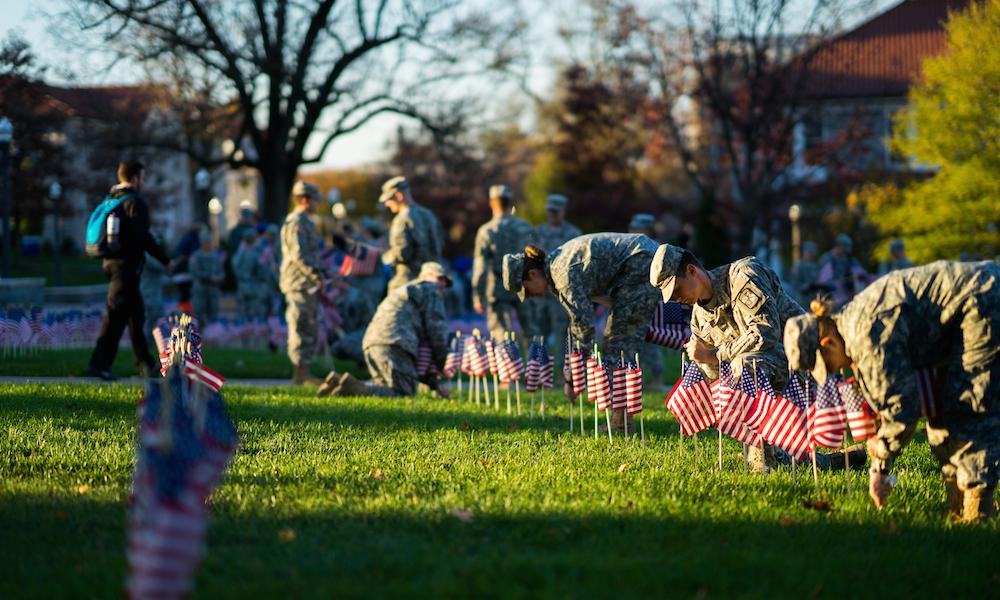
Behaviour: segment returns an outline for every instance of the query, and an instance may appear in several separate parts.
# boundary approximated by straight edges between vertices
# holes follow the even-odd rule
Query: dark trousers
[[[90,368],[105,371],[110,370],[118,350],[119,343],[124,329],[128,327],[132,347],[136,357],[136,366],[144,364],[153,369],[157,369],[160,365],[150,354],[144,330],[145,312],[139,284],[140,280],[134,266],[127,267],[119,263],[105,263],[104,270],[109,282],[107,303],[95,348],[90,359]]]

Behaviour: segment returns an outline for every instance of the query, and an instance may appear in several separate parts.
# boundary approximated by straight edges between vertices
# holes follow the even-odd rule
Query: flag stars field
[[[580,595],[658,596],[845,595],[884,587],[882,563],[892,565],[894,593],[916,596],[987,596],[1000,580],[1000,564],[984,549],[996,545],[997,524],[965,528],[941,518],[944,499],[933,458],[922,439],[904,453],[899,465],[900,483],[890,507],[878,513],[864,495],[865,473],[853,473],[854,496],[847,498],[844,472],[820,473],[820,493],[816,494],[810,477],[793,482],[787,468],[764,476],[746,472],[738,443],[725,439],[723,471],[717,471],[714,429],[678,444],[678,427],[658,396],[645,395],[646,443],[594,437],[589,419],[585,436],[567,431],[568,408],[562,397],[548,401],[548,419],[485,410],[465,400],[352,398],[316,399],[303,390],[227,387],[227,404],[240,432],[241,447],[224,481],[211,497],[206,552],[195,586],[195,597],[349,597],[438,595],[457,596]],[[0,384],[0,525],[6,540],[0,547],[0,597],[47,597],[55,593],[99,597],[120,596],[125,574],[125,506],[131,485],[136,387]],[[966,574],[941,580],[931,575],[949,570]]]

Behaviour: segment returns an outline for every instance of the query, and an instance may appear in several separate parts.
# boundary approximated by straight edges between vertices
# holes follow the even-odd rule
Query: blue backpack
[[[119,251],[117,240],[113,240],[109,245],[107,230],[107,222],[110,217],[115,216],[120,224],[123,213],[122,204],[134,195],[127,193],[119,197],[106,196],[104,200],[96,207],[89,217],[86,230],[86,239],[85,250],[88,256],[95,258],[113,258]]]

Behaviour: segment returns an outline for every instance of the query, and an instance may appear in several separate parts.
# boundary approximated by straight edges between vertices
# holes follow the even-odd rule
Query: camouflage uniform
[[[448,326],[442,296],[437,284],[431,281],[414,281],[393,291],[382,301],[366,331],[362,342],[365,358],[372,380],[367,386],[369,395],[384,396],[410,396],[416,393],[418,378],[415,361],[420,343],[430,345],[433,363],[441,370],[448,352],[447,337]]]
[[[424,262],[441,262],[444,234],[439,220],[430,210],[417,204],[411,203],[403,210],[396,214],[390,226],[389,239],[389,246],[383,256],[383,263],[394,266],[394,274],[388,285],[390,292],[412,280],[416,275]]]
[[[245,319],[254,319],[267,318],[269,311],[266,304],[268,295],[266,288],[270,274],[262,260],[262,243],[258,241],[243,242],[233,258],[232,264],[233,271],[237,281],[237,294],[240,316]]]
[[[316,350],[318,330],[319,308],[319,290],[325,275],[320,249],[321,238],[314,223],[304,211],[296,210],[287,216],[280,233],[281,251],[280,288],[286,299],[286,319],[288,326],[288,355],[293,365],[307,365],[311,363]]]
[[[515,311],[524,336],[537,335],[531,317],[530,308],[519,301],[516,295],[503,288],[501,271],[503,255],[522,251],[525,246],[535,242],[534,229],[530,224],[508,213],[489,221],[479,228],[475,240],[473,268],[471,282],[474,303],[482,305],[486,312],[488,329],[493,337],[502,338],[505,332],[514,331],[513,318]]]
[[[220,287],[225,275],[224,266],[218,254],[214,251],[199,250],[191,255],[189,262],[189,271],[193,279],[192,294],[192,303],[196,318],[204,325],[218,318]]]
[[[556,297],[550,293],[540,298],[526,298],[526,304],[530,307],[533,322],[539,334],[547,339],[554,338],[554,364],[561,365],[564,359],[566,334],[569,323],[568,315]],[[582,235],[580,229],[564,220],[560,227],[556,228],[544,223],[538,226],[535,233],[537,245],[547,252],[552,252],[562,244]],[[561,374],[561,369],[556,369],[557,376]]]
[[[1000,267],[991,262],[967,263],[939,261],[925,266],[889,273],[864,290],[838,314],[833,314],[867,400],[880,416],[880,427],[876,436],[877,457],[872,460],[873,471],[885,473],[915,432],[920,413],[914,371],[926,368],[939,368],[944,371],[939,416],[929,419],[926,435],[946,479],[957,479],[958,489],[995,488],[1000,470],[1000,287]]]
[[[785,323],[789,318],[804,313],[803,309],[781,286],[776,274],[755,257],[747,257],[707,272],[712,283],[713,298],[705,303],[692,306],[691,335],[718,349],[718,359],[732,364],[734,377],[739,377],[744,368],[754,364],[767,375],[776,391],[783,390],[788,378],[788,365],[782,342],[782,336]],[[710,379],[718,379],[718,365],[698,364]]]
[[[570,318],[570,330],[575,340],[586,346],[592,345],[594,334],[594,302],[610,304],[610,312],[605,333],[604,356],[617,358],[623,351],[626,356],[632,356],[639,351],[654,310],[660,301],[660,293],[648,282],[650,263],[658,245],[646,236],[633,234],[599,233],[578,237],[560,246],[547,257],[545,273],[549,285]]]

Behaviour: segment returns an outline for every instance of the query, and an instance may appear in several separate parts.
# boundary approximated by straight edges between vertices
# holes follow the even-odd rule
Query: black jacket
[[[104,266],[121,267],[127,273],[139,275],[144,265],[146,251],[166,266],[170,260],[164,250],[156,241],[150,231],[150,222],[148,206],[141,196],[129,187],[115,186],[109,194],[113,197],[120,197],[127,194],[132,195],[122,203],[122,216],[119,232],[120,250],[117,257],[104,259]]]

